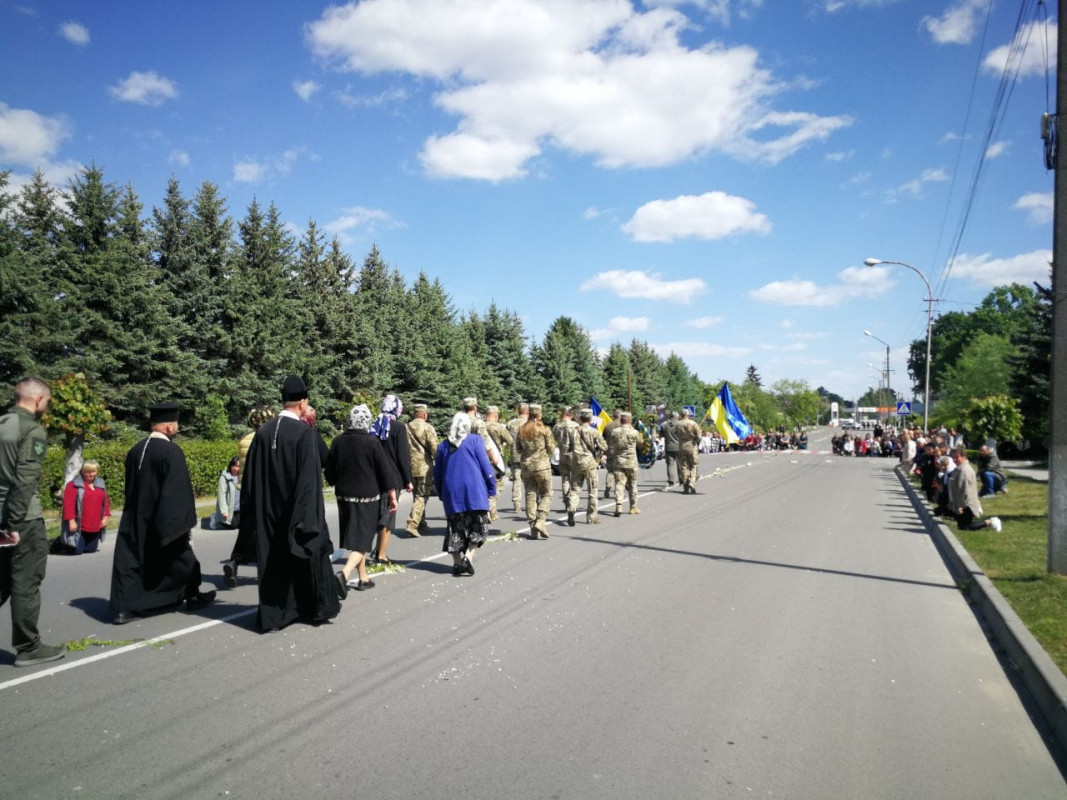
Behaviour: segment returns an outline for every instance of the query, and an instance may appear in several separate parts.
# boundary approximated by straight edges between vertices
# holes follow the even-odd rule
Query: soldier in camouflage
[[[609,499],[614,493],[616,487],[614,469],[615,469],[614,458],[609,445],[607,456],[605,486],[605,491],[604,498]],[[612,417],[612,421],[606,424],[602,432],[602,435],[606,442],[610,443],[612,432],[619,426],[622,410],[617,408],[613,412]]]
[[[682,419],[676,425],[675,430],[679,446],[679,470],[683,494],[696,494],[695,483],[698,479],[698,462],[699,446],[702,434],[699,425],[691,419],[689,409],[682,409]]]
[[[570,441],[572,446],[571,455],[572,462],[570,492],[567,498],[568,524],[574,526],[574,515],[577,508],[583,483],[587,486],[587,524],[599,524],[598,507],[598,472],[602,456],[607,450],[606,442],[596,428],[591,426],[593,411],[587,407],[579,412],[579,424]]]
[[[505,448],[513,445],[513,437],[506,427],[499,420],[499,407],[490,405],[486,410],[486,427],[488,436],[492,439],[502,457],[506,451]],[[503,492],[506,474],[497,473],[497,493],[489,498],[489,515],[490,521],[498,520],[497,503],[497,498]]]
[[[559,449],[558,471],[561,478],[563,496],[565,503],[571,491],[573,460],[571,456],[573,449],[572,438],[578,427],[569,408],[561,408],[559,414],[559,420],[553,428],[553,434]],[[569,518],[569,524],[573,526],[573,510],[568,504],[566,508]]]
[[[523,490],[521,476],[521,465],[518,453],[517,442],[519,430],[524,426],[528,419],[529,407],[527,403],[518,403],[515,408],[516,416],[508,422],[506,428],[511,437],[513,442],[508,466],[509,476],[512,482],[512,491],[513,509],[517,514],[522,512],[522,507]]]
[[[428,421],[428,407],[424,404],[415,404],[413,411],[413,418],[407,427],[411,466],[413,503],[406,525],[406,532],[413,537],[419,537],[429,529],[425,519],[425,510],[426,504],[433,491],[433,465],[438,442],[438,436],[433,426]]]
[[[32,378],[20,381],[15,387],[13,407],[0,418],[0,553],[0,606],[11,599],[12,643],[17,652],[13,665],[20,667],[54,661],[65,657],[65,646],[43,644],[37,627],[41,605],[40,587],[45,575],[48,550],[47,536],[38,486],[47,445],[47,435],[39,420],[47,408],[51,395],[47,382]]]
[[[529,406],[529,419],[519,432],[516,443],[520,459],[522,479],[526,492],[526,515],[530,525],[530,539],[548,539],[547,520],[551,505],[552,482],[550,458],[555,445],[550,431],[542,422],[542,406],[534,404]]]
[[[630,505],[629,514],[639,514],[640,510],[637,506],[637,474],[638,470],[637,447],[642,438],[640,433],[632,427],[632,415],[626,411],[621,413],[619,426],[614,429],[607,441],[609,463],[614,463],[616,490],[614,515],[617,517],[621,515],[622,502],[624,489],[628,494]]]

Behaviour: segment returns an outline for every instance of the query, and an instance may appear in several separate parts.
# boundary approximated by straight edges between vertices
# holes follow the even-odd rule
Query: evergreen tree
[[[610,413],[616,408],[626,408],[628,401],[631,368],[628,351],[617,342],[613,342],[603,362],[603,376],[605,389],[604,396],[597,398],[603,409]]]
[[[745,384],[746,383],[753,385],[758,388],[762,388],[762,381],[755,365],[751,363],[746,370]]]
[[[628,354],[632,370],[633,400],[633,409],[635,414],[645,414],[648,406],[658,405],[666,401],[665,379],[662,360],[647,342],[634,339],[631,343]]]
[[[671,410],[677,410],[686,405],[700,406],[702,402],[702,396],[700,383],[696,377],[689,369],[684,360],[672,352],[664,363],[664,370],[666,393],[665,401]],[[702,413],[702,409],[697,409]]]
[[[467,373],[462,378],[470,388],[470,392],[478,398],[480,408],[484,409],[488,405],[507,405],[501,382],[492,364],[490,351],[487,340],[487,329],[484,321],[478,313],[472,310],[463,319],[461,323],[462,330],[467,342],[469,353],[467,357]]]
[[[545,411],[546,418],[554,414],[560,407],[573,405],[578,402],[584,393],[581,377],[575,367],[575,359],[573,351],[574,343],[569,334],[572,321],[566,318],[559,318],[548,329],[541,344],[534,347],[531,356],[534,369],[544,382],[546,393],[541,399],[550,406]],[[567,321],[561,324],[561,320]]]
[[[505,309],[501,310],[494,301],[484,315],[484,334],[488,352],[487,360],[500,384],[500,400],[510,407],[535,395],[531,388],[532,367],[527,349],[527,342],[522,321],[516,313]]]
[[[397,379],[397,367],[407,344],[404,336],[409,332],[406,324],[407,298],[403,279],[398,271],[388,268],[375,244],[365,258],[358,275],[354,306],[358,329],[354,377],[357,388],[379,397],[393,388]]]
[[[1035,283],[1035,303],[1027,309],[1023,322],[1018,331],[1012,338],[1012,343],[1017,349],[1018,355],[1012,359],[1011,394],[1017,399],[1023,422],[1023,436],[1029,439],[1033,447],[1044,447],[1046,438],[1049,434],[1051,393],[1050,389],[1052,336],[1052,296],[1051,289]]]
[[[191,259],[204,282],[205,291],[199,292],[195,318],[191,321],[195,343],[194,349],[214,382],[224,373],[229,350],[228,335],[224,325],[225,309],[230,300],[229,283],[233,267],[233,243],[234,227],[224,200],[213,183],[205,181],[198,190],[192,202],[189,223],[189,246]]]

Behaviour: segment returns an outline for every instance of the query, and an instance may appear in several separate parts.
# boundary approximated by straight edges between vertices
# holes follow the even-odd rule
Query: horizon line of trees
[[[277,405],[281,378],[290,373],[305,378],[321,421],[336,431],[354,400],[376,404],[385,392],[400,395],[406,406],[426,402],[436,422],[444,422],[465,396],[509,408],[521,400],[543,403],[547,413],[596,398],[605,409],[662,405],[674,409],[693,404],[702,416],[723,382],[703,383],[678,354],[661,357],[649,343],[634,338],[627,348],[615,341],[602,357],[582,326],[566,315],[554,320],[538,343],[528,335],[518,314],[493,302],[485,311],[458,312],[441,282],[421,271],[409,285],[373,245],[360,267],[311,220],[299,237],[288,232],[274,203],[264,209],[255,198],[236,222],[217,186],[205,180],[190,199],[171,177],[161,204],[147,214],[132,185],[108,184],[100,167],[86,166],[62,191],[50,185],[39,170],[18,192],[8,191],[9,172],[0,172],[0,381],[10,384],[31,373],[48,379],[81,374],[105,402],[114,420],[133,426],[145,421],[149,403],[176,399],[192,414],[182,422],[194,435],[231,436],[255,405]],[[733,385],[737,404],[757,427],[816,420],[825,405],[825,390],[813,391],[802,381],[779,381],[768,393],[752,365],[743,383]]]

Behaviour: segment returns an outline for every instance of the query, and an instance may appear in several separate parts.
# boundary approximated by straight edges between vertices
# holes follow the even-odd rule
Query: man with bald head
[[[48,546],[38,485],[47,445],[47,435],[39,421],[50,401],[50,388],[44,381],[28,377],[15,386],[13,406],[0,419],[0,556],[0,605],[11,600],[12,643],[17,652],[14,664],[19,667],[54,661],[65,657],[65,648],[61,645],[47,645],[41,641],[38,625],[41,604],[40,587],[45,576]]]

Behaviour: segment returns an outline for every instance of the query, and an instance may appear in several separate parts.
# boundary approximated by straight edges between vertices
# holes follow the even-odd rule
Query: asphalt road
[[[16,671],[10,651],[0,654],[0,797],[25,798],[655,798],[1065,798],[1067,787],[1055,755],[919,523],[886,459],[846,459],[813,453],[704,455],[698,496],[664,492],[662,465],[642,474],[642,514],[572,528],[550,524],[550,541],[502,540],[485,545],[472,577],[453,578],[438,535],[394,541],[389,555],[408,562],[406,572],[379,577],[375,590],[350,594],[338,620],[316,628],[297,624],[273,636],[254,632],[256,589],[251,575],[201,614],[165,613],[121,627],[110,626],[107,608],[111,545],[98,555],[50,558],[41,623],[46,641],[162,639],[153,645],[91,647],[53,665]],[[195,541],[207,581],[222,582],[218,563],[232,545],[232,532],[202,532]],[[0,613],[0,646],[10,647],[10,619]],[[504,531],[526,530],[509,512],[500,519]],[[441,522],[441,505],[433,501],[431,523]],[[824,431],[812,447],[827,447]]]

